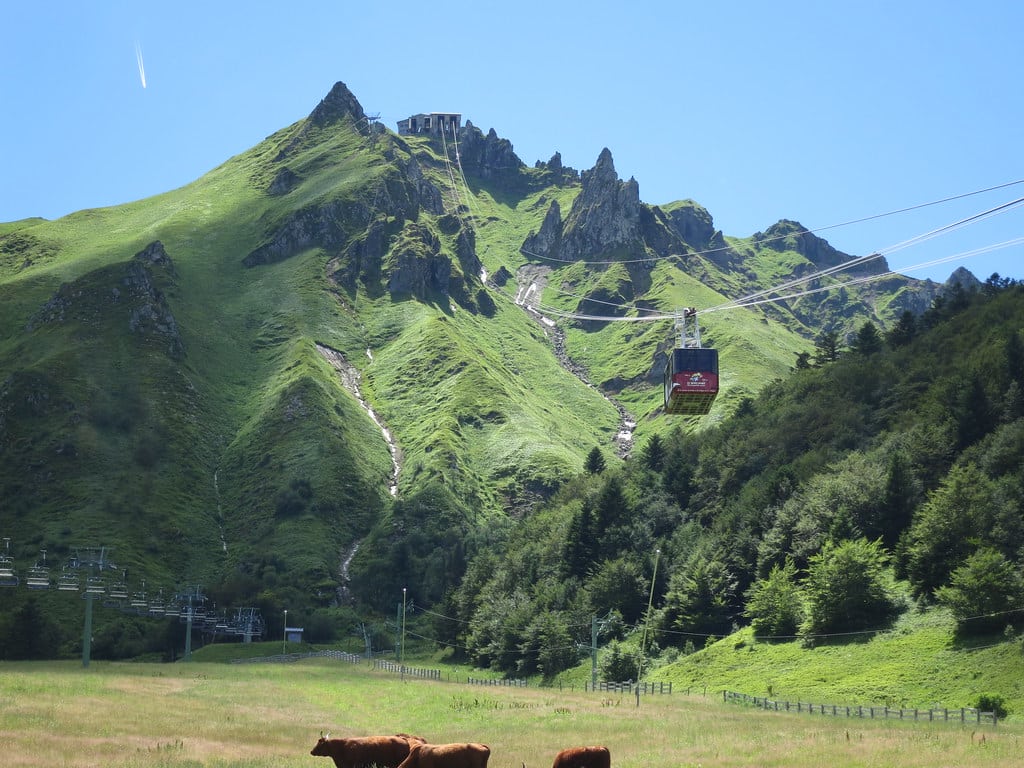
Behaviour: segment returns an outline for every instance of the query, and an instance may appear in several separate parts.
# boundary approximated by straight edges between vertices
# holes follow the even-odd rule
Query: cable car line
[[[821,270],[700,310],[700,314],[783,300],[826,290],[831,290],[903,273],[892,270],[883,273],[773,299],[759,300],[765,297],[847,270],[883,256],[953,231],[968,225],[1024,206],[1024,196],[947,224],[868,255],[857,257]],[[635,322],[640,321],[670,319],[676,317],[675,313],[665,313],[648,317],[631,317],[603,316],[570,312],[545,305],[537,305],[535,309],[565,318],[614,322],[619,321]],[[964,259],[1002,248],[1019,244],[1020,240],[1016,239],[979,248],[901,268],[903,272],[909,272],[938,264]],[[627,309],[657,312],[629,305],[591,299],[589,300]],[[581,299],[587,298],[574,294],[558,291],[563,295]]]
[[[736,306],[746,306],[754,299],[774,293],[852,268],[866,262],[904,249],[984,219],[1010,211],[1024,204],[1024,197],[1014,200],[961,219],[865,256],[861,256],[805,276],[726,302],[721,305],[703,310],[703,312],[718,311]],[[876,277],[879,278],[900,273],[890,270]],[[970,255],[978,255],[979,251],[975,250]],[[830,286],[830,288],[837,288],[842,286]]]

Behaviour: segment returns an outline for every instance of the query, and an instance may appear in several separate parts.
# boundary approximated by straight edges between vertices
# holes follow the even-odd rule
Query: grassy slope
[[[889,630],[807,649],[800,641],[763,642],[756,640],[748,627],[674,661],[655,659],[644,679],[673,683],[678,689],[712,693],[728,690],[783,700],[854,706],[884,706],[927,709],[932,706],[954,708],[974,706],[980,694],[1002,695],[1014,721],[1024,718],[1024,662],[1020,641],[1005,641],[1000,636],[965,646],[956,639],[953,620],[944,609],[931,609],[922,614],[906,614]],[[582,685],[591,678],[589,661],[559,677],[562,685]]]

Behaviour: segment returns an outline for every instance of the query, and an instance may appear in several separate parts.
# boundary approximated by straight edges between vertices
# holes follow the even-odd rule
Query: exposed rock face
[[[620,183],[609,149],[605,148],[601,153],[593,169],[581,173],[582,189],[566,219],[559,256],[568,260],[593,259],[622,249],[637,257],[641,242],[639,186],[634,178]]]
[[[172,262],[160,241],[155,241],[135,255],[126,266],[121,276],[105,295],[111,303],[128,308],[128,329],[134,334],[166,342],[168,355],[177,359],[184,355],[184,348],[176,321],[163,293],[157,285],[153,270],[161,270],[172,280],[176,273]],[[96,288],[86,287],[84,278],[75,283],[62,285],[57,292],[33,317],[25,328],[30,332],[45,324],[73,321],[94,322],[97,311],[105,311],[96,303],[103,300],[103,295],[97,296]]]
[[[319,247],[329,250],[336,250],[350,237],[350,229],[360,224],[364,227],[368,225],[374,214],[370,207],[360,202],[335,200],[320,206],[307,207],[294,212],[271,236],[270,240],[248,254],[243,260],[243,264],[248,267],[282,261],[312,247]]]
[[[167,350],[170,357],[179,358],[185,354],[177,324],[164,295],[155,284],[153,278],[153,267],[164,268],[171,277],[175,276],[175,269],[161,242],[155,241],[138,253],[129,264],[127,273],[122,282],[126,289],[126,303],[130,306],[129,327],[131,332],[165,339],[168,345]],[[115,301],[119,300],[119,290],[114,288]]]
[[[686,201],[687,205],[676,208],[666,215],[672,228],[685,242],[698,249],[704,248],[710,244],[716,235],[712,216],[705,208],[691,201]]]
[[[338,122],[346,117],[352,117],[355,129],[364,135],[369,135],[370,131],[364,110],[358,100],[347,87],[344,83],[339,81],[334,85],[330,91],[311,113],[308,119],[314,125],[321,127]]]
[[[499,138],[493,128],[485,136],[471,121],[467,120],[460,132],[460,142],[458,149],[461,165],[466,172],[488,179],[499,178],[504,175],[515,175],[525,166],[514,152],[512,143],[508,139]]]
[[[349,118],[354,129],[364,136],[370,136],[374,131],[359,102],[343,82],[338,81],[306,119],[298,130],[276,156],[275,161],[279,162],[289,156],[293,150],[301,144],[311,130],[327,128]]]
[[[528,256],[543,258],[554,258],[560,253],[563,225],[560,207],[557,200],[552,200],[540,230],[527,236],[521,248],[522,252]]]
[[[300,177],[286,166],[280,169],[271,183],[268,188],[268,194],[278,196],[286,194],[298,185],[301,181]]]
[[[958,267],[943,284],[943,290],[949,290],[958,284],[964,291],[971,292],[978,290],[982,287],[983,283],[977,278],[967,269],[963,267]]]

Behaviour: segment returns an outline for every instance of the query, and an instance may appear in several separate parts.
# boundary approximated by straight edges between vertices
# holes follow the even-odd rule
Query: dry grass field
[[[87,670],[74,662],[0,663],[0,764],[9,768],[178,768],[251,766],[255,768],[327,768],[330,763],[308,753],[322,730],[338,736],[410,732],[435,742],[480,741],[491,746],[490,768],[548,768],[556,751],[572,745],[603,744],[609,747],[614,767],[657,768],[757,766],[786,768],[884,766],[931,768],[974,766],[1024,766],[1023,731],[1017,724],[978,727],[955,724],[864,721],[799,714],[772,713],[723,703],[719,696],[658,695],[636,700],[631,696],[548,689],[480,687],[464,683],[405,679],[364,666],[332,661],[304,661],[292,664],[174,664],[93,663]]]

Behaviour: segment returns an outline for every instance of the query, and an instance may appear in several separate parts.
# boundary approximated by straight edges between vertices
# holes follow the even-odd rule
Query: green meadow
[[[610,748],[613,765],[628,768],[755,766],[797,768],[816,766],[1021,766],[1022,728],[1016,723],[992,725],[858,720],[792,713],[774,713],[723,702],[719,693],[647,695],[638,702],[631,694],[584,692],[578,687],[516,688],[470,685],[461,669],[443,673],[443,680],[428,680],[375,670],[368,664],[308,659],[288,664],[235,664],[199,662],[168,664],[94,662],[87,668],[76,662],[0,663],[0,749],[7,768],[82,768],[240,766],[287,768],[327,768],[330,764],[308,754],[322,730],[336,737],[411,732],[434,742],[480,741],[491,747],[491,768],[548,767],[557,751],[572,745],[603,744]]]

